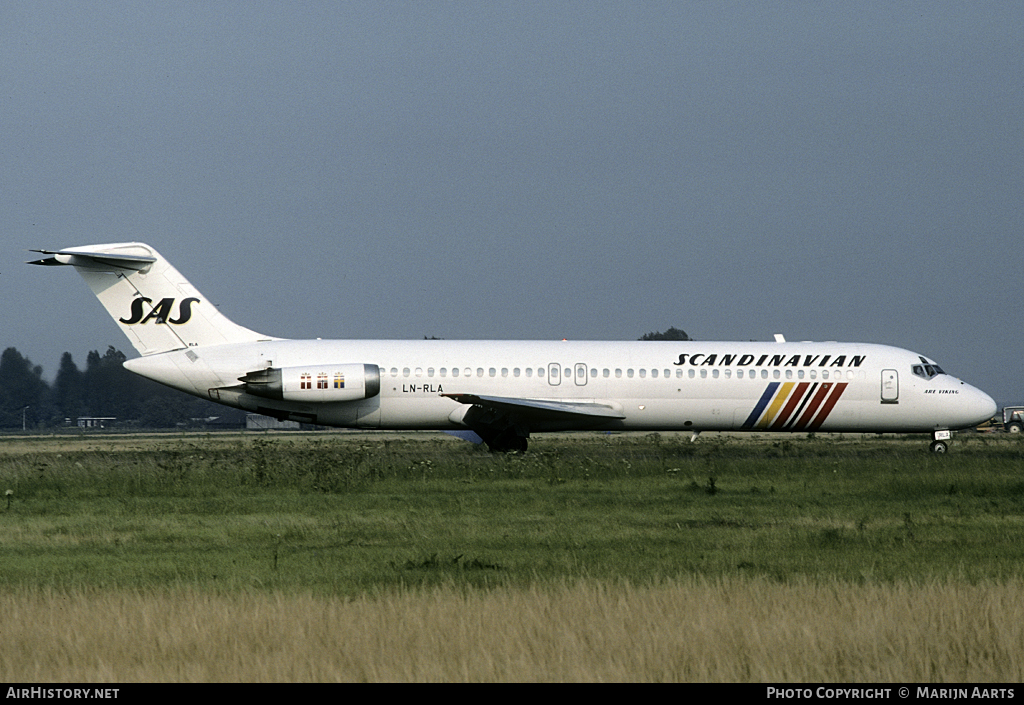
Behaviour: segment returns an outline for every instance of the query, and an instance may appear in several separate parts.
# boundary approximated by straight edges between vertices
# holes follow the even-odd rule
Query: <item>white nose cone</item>
[[[997,414],[998,408],[992,397],[979,389],[966,385],[971,392],[969,404],[971,408],[971,415],[978,420],[968,424],[973,426],[988,420]]]
[[[997,412],[996,402],[987,394],[979,389],[957,380],[958,384],[949,388],[951,393],[945,398],[945,428],[954,429],[963,429],[973,427],[992,418]]]

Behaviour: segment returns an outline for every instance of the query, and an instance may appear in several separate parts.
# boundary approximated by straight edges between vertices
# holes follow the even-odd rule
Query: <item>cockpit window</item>
[[[938,375],[945,374],[940,366],[927,362],[924,358],[919,358],[922,364],[916,364],[912,366],[912,371],[914,375],[929,380]]]

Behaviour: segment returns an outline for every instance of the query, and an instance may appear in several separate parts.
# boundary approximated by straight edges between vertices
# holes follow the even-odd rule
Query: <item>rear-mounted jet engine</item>
[[[269,368],[248,373],[240,379],[247,393],[269,399],[303,402],[342,402],[366,399],[376,396],[380,391],[380,374],[378,365],[368,364],[343,364],[339,365],[314,365],[301,367]]]

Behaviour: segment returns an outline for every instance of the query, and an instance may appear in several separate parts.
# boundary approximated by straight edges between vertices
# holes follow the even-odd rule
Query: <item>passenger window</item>
[[[736,375],[738,379],[742,379],[744,377],[744,373],[743,369],[737,369],[736,374]]]
[[[688,370],[688,377],[691,379],[695,378],[695,370],[691,368],[691,369]]]
[[[708,374],[707,373],[707,369],[701,369],[700,371],[700,375],[702,379],[707,378]]]
[[[620,369],[616,369],[615,372],[615,377],[617,378],[621,378],[622,376],[622,370]]]
[[[639,377],[643,379],[644,378],[646,378],[647,373],[646,369],[641,368],[639,371]]]
[[[525,373],[525,374],[527,378],[531,378],[532,376],[532,368],[526,368]]]
[[[651,369],[651,374],[652,378],[658,378],[659,374],[659,370],[655,369]]]
[[[403,373],[403,377],[409,377],[411,373],[410,368],[403,368],[402,375]]]
[[[442,367],[439,371],[440,377],[446,377],[447,375],[447,368]]]
[[[489,377],[493,377],[492,378],[496,376],[496,369],[494,368],[490,368],[489,367],[488,372]]]
[[[458,368],[453,368],[452,371],[452,377],[459,377],[460,372]]]
[[[714,369],[712,372],[712,376],[714,379],[718,379],[720,375],[720,371],[718,369]]]
[[[513,368],[513,376],[517,378],[520,376],[521,372],[520,368],[516,367],[518,368]]]

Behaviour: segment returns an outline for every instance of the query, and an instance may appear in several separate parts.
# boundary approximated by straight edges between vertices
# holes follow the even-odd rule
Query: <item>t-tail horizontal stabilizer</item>
[[[148,255],[140,255],[111,253],[99,254],[95,252],[73,248],[60,251],[36,250],[31,251],[55,256],[44,259],[29,262],[29,264],[52,266],[72,265],[72,266],[111,271],[141,271],[146,269],[157,261],[156,257]]]

